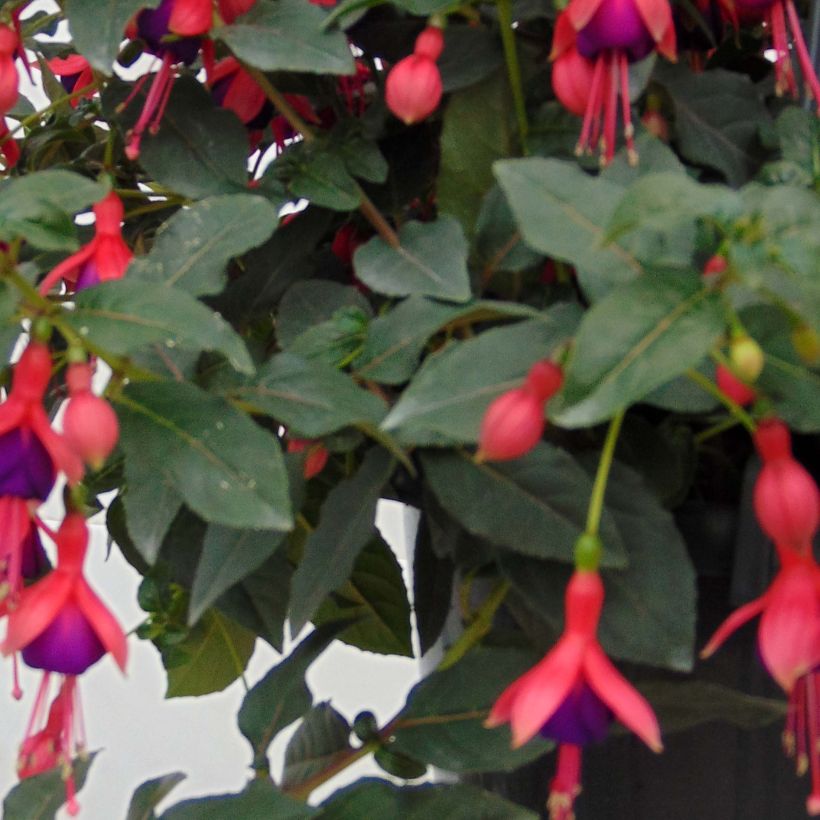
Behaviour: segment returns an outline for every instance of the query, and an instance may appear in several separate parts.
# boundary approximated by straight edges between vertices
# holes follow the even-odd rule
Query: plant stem
[[[502,41],[510,86],[511,88],[518,126],[522,152],[525,156],[528,152],[527,146],[529,130],[519,62],[512,17],[512,0],[498,0],[497,4]]]
[[[590,535],[597,535],[603,510],[604,500],[609,475],[619,434],[625,415],[626,410],[620,410],[612,419],[609,426],[597,470],[587,515],[586,533]]]
[[[721,421],[695,435],[694,440],[696,444],[700,444],[730,429],[738,424],[738,420],[732,416],[728,416]]]
[[[284,789],[284,793],[295,799],[305,801],[314,790],[351,765],[374,751],[379,747],[378,741],[371,741],[355,749],[348,749],[335,756],[327,767],[297,786]]]
[[[730,398],[722,391],[708,378],[698,371],[691,369],[686,374],[688,378],[708,393],[714,397],[727,408],[734,418],[745,427],[750,434],[754,434],[756,430],[756,424],[753,418],[739,405]]]
[[[494,616],[501,605],[510,589],[510,583],[503,579],[496,586],[478,610],[473,621],[452,645],[448,649],[438,666],[437,670],[444,670],[451,667],[456,663],[489,632]]]

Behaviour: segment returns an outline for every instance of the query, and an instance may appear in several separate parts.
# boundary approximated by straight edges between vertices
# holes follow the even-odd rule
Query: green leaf
[[[30,244],[42,250],[55,251],[68,251],[76,249],[78,245],[72,214],[85,209],[105,196],[107,192],[107,187],[68,170],[51,169],[8,180],[0,186],[0,240],[9,242],[21,236]]]
[[[356,182],[348,170],[343,158],[324,143],[308,143],[300,142],[290,146],[270,169],[270,173],[287,183],[288,190],[294,199],[304,198],[316,205],[340,211],[349,211],[355,209],[360,202],[360,192]]]
[[[359,387],[347,376],[328,365],[314,361],[308,361],[289,352],[275,356],[261,366],[253,383],[230,389],[233,395],[252,405],[260,412],[272,416],[302,436],[312,438],[335,432],[347,426],[361,424],[377,424],[384,417],[385,409],[383,402],[373,394]]]
[[[397,719],[393,733],[394,740],[388,747],[418,760],[459,774],[486,771],[510,771],[543,755],[551,748],[551,744],[538,737],[520,749],[512,750],[509,728],[486,729],[483,724],[492,705],[507,685],[532,666],[537,659],[531,653],[516,649],[478,647],[447,670],[434,672],[415,686],[408,695],[407,703]]]
[[[156,8],[161,0],[69,0],[66,9],[66,13],[75,47],[91,64],[93,68],[108,75],[112,74],[112,67],[122,42],[126,25],[137,12],[145,8]]]
[[[809,179],[814,180],[820,176],[820,171],[818,153],[820,149],[820,130],[816,121],[816,117],[809,111],[793,105],[784,109],[779,116],[775,125],[780,142],[780,146],[783,160],[797,165],[806,171]]]
[[[539,558],[548,558],[572,563],[574,542],[585,529],[587,507],[592,489],[592,481],[567,451],[542,442],[528,454],[511,462],[475,464],[467,454],[430,451],[423,452],[421,459],[427,481],[442,507],[472,534],[521,554]],[[627,563],[622,540],[611,516],[605,512],[600,533],[607,547],[603,565],[623,567]]]
[[[374,291],[391,296],[403,296],[415,294],[431,296],[449,301],[464,302],[470,298],[470,284],[467,262],[468,248],[462,227],[455,218],[443,214],[435,222],[423,223],[409,220],[399,231],[400,248],[393,248],[378,235],[355,251],[354,264],[357,277]]]
[[[328,703],[321,703],[311,709],[306,715],[286,747],[282,780],[282,787],[286,789],[301,785],[317,774],[325,770],[339,753],[349,750],[350,727],[345,719]]]
[[[130,803],[126,820],[156,820],[155,809],[160,802],[171,793],[174,788],[185,779],[186,775],[180,772],[176,772],[144,782],[135,792]]]
[[[577,334],[567,370],[564,389],[557,400],[552,414],[558,424],[568,427],[586,426],[605,420],[698,363],[706,354],[726,327],[719,296],[704,288],[699,278],[648,275],[618,287],[585,314]]]
[[[443,132],[441,138],[441,159],[437,190],[437,202],[440,212],[450,214],[458,218],[468,235],[472,233],[483,197],[493,184],[492,162],[511,154],[511,138],[509,125],[510,105],[509,81],[504,74],[498,73],[486,81],[469,87],[452,95],[445,111]]]
[[[537,814],[498,796],[469,785],[428,785],[408,787],[401,787],[383,780],[364,779],[338,792],[322,805],[319,816],[320,820],[362,820],[366,818],[400,818],[404,820],[429,820],[433,818],[451,820],[536,820]]]
[[[6,796],[3,802],[3,820],[40,820],[53,819],[66,801],[66,791],[61,768],[57,767],[46,772],[23,780],[13,787]],[[94,751],[85,760],[78,758],[72,762],[76,788],[79,792],[83,787],[91,766],[98,753]]]
[[[417,369],[418,360],[431,336],[448,324],[481,322],[497,319],[540,318],[542,314],[529,306],[512,302],[481,300],[462,306],[447,305],[422,296],[410,296],[388,312],[382,314],[370,322],[364,348],[355,363],[356,372],[360,377],[388,384],[400,384],[407,381]]]
[[[758,165],[761,153],[759,134],[761,126],[771,121],[767,110],[754,84],[745,74],[717,68],[697,75],[683,66],[659,65],[654,78],[664,86],[671,98],[674,106],[676,143],[683,157],[691,162],[713,168],[723,173],[730,185],[737,186],[746,181]]]
[[[197,296],[220,292],[225,284],[225,269],[229,260],[265,242],[276,228],[278,217],[276,210],[264,198],[247,194],[237,194],[206,199],[176,213],[159,230],[149,254],[136,260],[128,271],[128,277],[143,280],[145,287],[150,288],[155,283],[180,289]]]
[[[395,465],[389,454],[380,448],[372,448],[367,454],[355,475],[342,481],[331,490],[322,506],[318,527],[307,538],[303,557],[292,579],[290,621],[291,628],[296,634],[312,616],[325,596],[349,578],[358,555],[373,534],[376,508],[382,489],[392,473]]]
[[[590,278],[599,282],[594,291],[603,291],[607,287],[632,280],[643,272],[643,266],[629,251],[616,242],[605,243],[605,228],[623,193],[621,186],[604,179],[591,177],[578,167],[577,163],[552,159],[529,158],[495,162],[494,172],[508,200],[519,228],[527,244],[540,252],[585,270]]]
[[[144,137],[139,162],[153,178],[174,191],[191,198],[198,199],[216,195],[247,192],[248,177],[246,163],[248,146],[246,129],[234,114],[215,105],[208,91],[193,78],[183,77],[176,80],[158,133]]]
[[[254,767],[267,767],[267,748],[278,733],[306,713],[312,707],[312,696],[304,680],[307,670],[347,624],[334,623],[316,629],[303,640],[289,656],[274,667],[245,696],[238,715],[239,729],[254,749]]]
[[[606,509],[615,523],[629,562],[625,569],[605,571],[606,599],[599,627],[600,640],[606,651],[614,657],[633,662],[683,671],[691,671],[695,636],[696,597],[695,576],[685,545],[670,513],[663,508],[655,495],[634,471],[616,462],[612,468],[605,498]],[[501,568],[531,607],[559,630],[563,622],[563,593],[570,571],[547,563],[512,555],[500,555]],[[598,460],[588,459],[587,466],[591,476]],[[611,549],[608,539],[603,535],[605,557]]]
[[[117,400],[121,431],[121,443],[127,459],[132,458],[151,464],[156,478],[168,481],[189,506],[207,521],[237,528],[288,530],[292,524],[285,469],[277,439],[222,399],[210,395],[190,384],[171,382],[131,383]]]
[[[161,820],[224,820],[229,817],[239,820],[250,820],[266,818],[278,820],[303,820],[314,815],[317,810],[301,802],[293,799],[280,792],[271,781],[257,778],[251,781],[242,793],[236,794],[226,794],[184,801],[172,807],[162,815]]]
[[[339,635],[339,640],[367,651],[382,654],[413,656],[410,615],[411,611],[401,567],[389,545],[377,534],[361,551],[355,561],[350,578],[323,602],[314,617],[316,625],[338,619],[354,620],[351,626]]]
[[[253,373],[253,364],[243,341],[225,320],[185,291],[167,287],[150,286],[135,277],[100,284],[82,291],[75,296],[76,309],[66,314],[65,318],[81,336],[112,354],[127,355],[153,343],[169,348],[186,347],[221,352],[238,371]]]
[[[196,623],[206,610],[228,589],[248,576],[276,551],[284,539],[284,533],[265,530],[239,530],[216,525],[208,527],[191,591],[188,616],[190,625]]]
[[[503,272],[517,272],[536,266],[543,257],[525,243],[518,229],[509,205],[497,182],[485,196],[475,224],[475,251],[483,269],[488,268]]]
[[[239,59],[263,71],[292,71],[325,74],[349,75],[355,73],[355,66],[347,39],[342,31],[323,31],[325,13],[317,7],[296,0],[257,0],[253,8],[230,26],[216,29],[214,34],[225,42]]]
[[[256,635],[214,610],[206,613],[183,641],[173,646],[174,663],[167,671],[167,681],[166,698],[197,696],[222,691],[243,674],[254,649]]]
[[[490,402],[503,392],[521,386],[528,370],[534,362],[547,357],[574,332],[579,312],[573,305],[557,305],[536,319],[489,330],[468,341],[452,342],[441,351],[427,359],[382,423],[383,429],[396,433],[401,441],[416,444],[434,444],[442,441],[467,443],[477,441],[482,418]]]

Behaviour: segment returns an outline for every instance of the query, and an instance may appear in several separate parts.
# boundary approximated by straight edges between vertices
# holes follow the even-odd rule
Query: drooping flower
[[[54,57],[47,64],[49,68],[59,79],[64,89],[69,94],[79,91],[93,83],[94,78],[93,71],[89,63],[82,55],[72,54],[65,58]],[[96,91],[92,89],[84,94],[71,100],[70,105],[75,108],[79,105],[81,98],[92,99]]]
[[[69,393],[69,397],[63,418],[63,434],[67,443],[84,462],[96,470],[100,469],[116,445],[119,435],[118,419],[110,404],[104,399],[95,395],[91,388],[93,367],[86,363],[74,363],[69,365],[66,376]]]
[[[650,705],[623,677],[606,656],[597,639],[597,627],[604,599],[604,586],[597,571],[576,570],[567,587],[565,598],[565,631],[556,645],[543,660],[507,687],[492,707],[486,726],[493,727],[510,722],[514,747],[519,747],[538,734],[556,740],[559,744],[557,775],[551,785],[549,807],[552,820],[568,820],[572,815],[572,807],[580,788],[580,746],[604,739],[612,721],[616,718],[637,735],[655,752],[662,750],[659,726]]]
[[[738,405],[743,406],[750,404],[756,399],[757,395],[756,391],[733,374],[729,368],[722,364],[718,364],[716,368],[716,373],[715,380],[718,387],[722,392]]]
[[[303,469],[303,474],[306,479],[311,479],[320,473],[326,465],[329,457],[329,452],[324,444],[320,441],[316,441],[304,439],[289,439],[287,447],[287,451],[291,453],[297,453],[307,451]]]
[[[775,53],[775,87],[778,94],[789,94],[796,98],[798,94],[798,87],[791,54],[796,53],[805,87],[814,101],[820,115],[820,83],[815,71],[812,59],[803,36],[801,22],[793,0],[735,0],[735,5],[743,22],[764,22],[771,33],[772,43]],[[791,33],[792,46],[788,40]]]
[[[614,158],[619,98],[629,161],[637,161],[629,95],[628,63],[644,59],[653,49],[673,60],[676,56],[674,24],[668,0],[572,0],[558,19],[554,34],[551,58],[556,62],[573,50],[594,64],[591,76],[585,66],[582,71],[589,79],[581,136],[576,149],[578,153],[594,150],[600,139],[601,162],[608,163]],[[559,89],[569,84],[567,73],[573,65],[577,72],[584,64],[573,56],[570,62],[564,62],[559,70]],[[576,90],[567,96],[575,112],[579,109],[582,95]]]
[[[96,218],[94,238],[82,248],[59,264],[42,280],[39,287],[41,294],[45,295],[59,280],[64,280],[71,289],[79,291],[99,283],[122,278],[133,256],[132,252],[123,239],[121,225],[124,213],[122,202],[115,193],[111,192],[102,200],[93,206],[93,210]]]
[[[439,28],[430,25],[417,37],[413,53],[396,63],[388,74],[385,89],[385,100],[392,113],[406,124],[413,124],[427,117],[438,107],[443,91],[441,76],[436,61],[440,56],[444,46],[443,34]]]
[[[560,389],[563,379],[561,369],[550,361],[541,361],[532,366],[523,385],[501,394],[488,407],[482,420],[477,458],[492,461],[509,460],[520,457],[531,450],[542,437],[545,427],[545,404]]]
[[[753,499],[755,512],[762,529],[777,544],[785,545],[799,551],[809,551],[820,521],[820,493],[814,480],[808,472],[792,455],[790,433],[785,424],[776,418],[762,422],[754,435],[756,447],[763,461],[763,465],[755,483]]]
[[[5,116],[17,103],[19,96],[19,76],[15,61],[19,46],[19,40],[17,32],[11,27],[0,24],[0,116]]]
[[[13,496],[24,499],[44,500],[52,489],[58,470],[62,470],[72,483],[81,480],[83,473],[82,462],[71,450],[62,437],[52,429],[42,402],[51,376],[52,360],[48,347],[40,342],[31,341],[14,368],[11,389],[7,400],[0,405],[0,497]]]

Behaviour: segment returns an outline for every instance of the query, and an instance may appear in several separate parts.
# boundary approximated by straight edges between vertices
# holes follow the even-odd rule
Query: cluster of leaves
[[[670,146],[641,132],[637,169],[622,156],[600,173],[572,157],[578,123],[549,98],[545,50],[554,13],[540,2],[515,6],[531,124],[526,147],[515,130],[497,23],[488,5],[451,19],[440,65],[447,97],[440,115],[410,129],[389,118],[381,98],[382,64],[408,53],[422,16],[452,7],[442,0],[345,1],[328,14],[304,0],[259,0],[249,15],[213,31],[219,53],[230,51],[285,92],[306,94],[315,108],[332,110],[335,125],[312,140],[292,142],[249,188],[247,134],[236,116],[218,107],[192,73],[177,79],[158,133],[146,135],[139,164],[124,159],[123,136],[137,115],[119,105],[129,88],[110,76],[125,22],[146,0],[70,0],[64,6],[75,46],[94,66],[103,93],[72,108],[45,74],[52,105],[44,115],[20,109],[23,157],[15,175],[0,184],[0,239],[21,254],[0,285],[1,340],[9,352],[24,319],[47,309],[59,334],[109,362],[115,374],[108,392],[121,422],[121,446],[104,472],[87,479],[91,492],[119,490],[106,516],[112,539],[145,578],[139,599],[149,615],[140,633],[159,647],[168,673],[168,698],[223,689],[242,673],[258,636],[281,651],[286,622],[294,636],[310,621],[318,628],[248,693],[238,723],[253,749],[256,776],[242,793],[179,803],[161,817],[534,817],[533,813],[467,785],[398,787],[384,780],[362,780],[313,808],[304,799],[343,766],[371,752],[386,771],[412,781],[432,765],[461,774],[514,769],[549,750],[542,740],[512,752],[507,731],[480,726],[495,696],[549,645],[561,622],[561,593],[585,519],[604,421],[630,406],[601,521],[607,600],[601,625],[601,643],[617,660],[690,673],[695,641],[696,571],[674,516],[691,498],[715,499],[715,469],[734,480],[749,451],[734,438],[710,437],[726,412],[686,376],[694,370],[713,376],[712,360],[737,316],[767,354],[760,393],[796,432],[820,432],[820,375],[792,344],[795,326],[820,331],[820,130],[813,115],[773,98],[770,78],[751,57],[760,43],[722,43],[702,76],[682,65],[635,71],[663,103],[673,131]],[[412,656],[411,607],[399,564],[375,526],[376,503],[387,496],[422,510],[414,556],[414,606],[421,653],[435,646],[455,598],[473,641],[415,687],[400,713],[384,727],[313,702],[304,672],[335,638],[374,653]],[[83,238],[73,218],[106,193],[103,171],[127,203],[125,235],[139,253],[124,279],[78,293],[70,310],[36,301],[29,286]],[[521,460],[478,465],[471,455],[489,401],[519,384],[533,362],[567,350],[565,389],[549,406],[551,423],[544,441]],[[721,715],[744,726],[780,715],[779,705],[680,678],[646,684],[658,703],[669,703],[677,729]],[[352,41],[374,73],[364,116],[347,114],[337,94],[337,77],[353,73]],[[4,803],[5,817],[27,817],[28,805],[56,811],[56,772],[19,785]],[[303,479],[304,454],[282,452],[284,438],[321,439],[332,455],[319,477]],[[136,792],[130,816],[147,818],[183,776],[169,774]],[[299,720],[278,784],[269,776],[268,748],[278,732]],[[506,590],[506,616],[495,627],[481,620],[481,602],[489,588]],[[397,224],[397,243],[374,233],[357,209],[365,201]],[[60,16],[30,19],[27,45],[45,59],[56,47],[36,37]],[[363,239],[350,264],[330,251],[341,228]],[[703,280],[702,266],[718,249],[730,264],[718,287]],[[278,218],[287,203],[299,206],[295,217]]]

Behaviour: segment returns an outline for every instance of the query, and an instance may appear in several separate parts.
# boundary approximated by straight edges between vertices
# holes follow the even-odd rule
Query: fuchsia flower
[[[558,643],[543,660],[511,684],[496,701],[485,724],[490,728],[510,722],[514,747],[521,746],[537,734],[559,741],[558,770],[552,783],[549,804],[551,820],[570,820],[575,799],[580,792],[580,768],[581,746],[602,740],[607,734],[611,723],[615,717],[642,739],[653,751],[660,752],[662,747],[658,723],[649,704],[623,677],[608,659],[597,639],[597,627],[604,599],[604,584],[596,571],[576,570],[567,587],[565,598],[565,629]]]
[[[94,237],[88,244],[56,266],[42,281],[39,287],[41,294],[45,295],[61,278],[76,292],[99,283],[122,278],[133,256],[132,252],[122,237],[121,223],[124,213],[122,202],[115,193],[111,192],[93,207],[96,220]]]
[[[85,363],[76,363],[69,365],[66,377],[70,397],[63,417],[63,434],[67,443],[84,462],[96,470],[100,469],[116,445],[119,435],[118,419],[110,404],[104,399],[93,394],[91,387],[93,367]]]
[[[578,153],[593,151],[599,140],[602,163],[611,162],[615,152],[617,112],[619,97],[627,147],[631,161],[637,161],[629,97],[628,64],[640,60],[655,50],[672,60],[676,57],[675,33],[669,0],[572,0],[559,17],[555,29],[551,58],[557,63],[558,71],[553,81],[557,96],[572,112],[578,112],[584,102],[584,120],[577,148]],[[586,83],[586,100],[579,84],[582,80]]]
[[[5,116],[17,103],[19,95],[19,76],[15,61],[20,45],[18,34],[12,27],[0,24],[0,115]]]
[[[416,39],[414,53],[400,60],[390,71],[386,80],[385,93],[386,104],[393,114],[408,125],[418,122],[428,116],[437,108],[443,92],[440,72],[436,63],[443,50],[444,40],[441,29],[429,25]]]
[[[93,71],[87,60],[79,54],[72,54],[65,58],[52,58],[47,64],[52,73],[59,78],[62,85],[69,95],[91,84],[94,80]],[[95,91],[91,90],[84,94],[82,98],[89,99],[93,98]],[[73,98],[70,103],[72,107],[77,108],[81,98]]]
[[[329,456],[329,452],[322,442],[306,439],[289,439],[287,446],[287,452],[292,453],[297,453],[307,451],[303,472],[305,479],[310,479],[321,473],[327,463]]]
[[[501,394],[488,407],[482,420],[477,458],[481,460],[501,461],[517,458],[530,451],[540,440],[546,426],[545,413],[546,402],[562,387],[563,377],[561,369],[551,361],[541,361],[532,366],[523,386]]]

